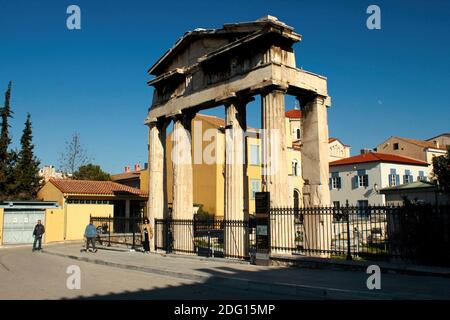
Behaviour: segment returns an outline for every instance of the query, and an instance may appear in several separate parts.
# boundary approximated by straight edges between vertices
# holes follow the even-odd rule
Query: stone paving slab
[[[77,260],[115,267],[199,281],[215,285],[220,285],[241,288],[248,290],[263,291],[282,294],[301,295],[310,294],[312,298],[329,299],[434,299],[450,299],[450,279],[446,278],[403,275],[397,274],[382,274],[382,290],[368,290],[366,284],[368,275],[361,271],[326,270],[296,268],[277,266],[268,267],[251,265],[247,263],[234,262],[227,259],[213,259],[189,257],[178,255],[146,254],[139,252],[100,250],[96,253],[80,252],[82,243],[51,246],[44,249],[44,253],[56,255]]]

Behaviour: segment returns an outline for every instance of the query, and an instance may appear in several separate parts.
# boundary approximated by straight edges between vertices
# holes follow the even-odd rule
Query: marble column
[[[155,235],[158,239],[158,247],[164,247],[163,240],[164,242],[163,229],[156,230],[155,225],[155,219],[163,219],[167,210],[167,200],[166,189],[162,188],[165,183],[165,155],[166,133],[167,121],[164,120],[160,121],[156,121],[149,124],[149,157],[148,161],[149,165],[149,179],[148,183],[149,197],[147,207],[147,211],[149,220],[154,232],[154,237],[150,241],[150,250],[155,251]],[[156,235],[156,231],[159,231],[158,235]]]
[[[245,209],[245,195],[244,188],[248,185],[245,183],[246,175],[245,153],[246,149],[245,137],[246,127],[246,105],[249,100],[235,98],[225,103],[226,113],[226,129],[225,156],[226,160],[225,169],[225,218],[226,222],[225,227],[224,241],[225,245],[225,255],[229,257],[240,258],[246,255],[248,247],[247,235],[247,230],[244,226],[243,222],[248,220],[248,215]]]
[[[288,166],[287,159],[286,128],[285,119],[285,90],[278,88],[262,94],[262,125],[263,129],[262,136],[262,190],[270,193],[271,208],[277,208],[289,206]],[[272,214],[270,221],[270,240],[273,253],[289,253],[294,247],[295,236],[294,227],[294,219],[293,215],[279,214]]]
[[[176,116],[174,120],[172,157],[173,179],[173,196],[172,219],[178,221],[174,221],[173,230],[173,249],[177,252],[192,253],[194,248],[193,211],[193,183],[192,152],[191,123],[193,115],[189,113],[184,113]]]
[[[303,117],[302,122],[303,130],[301,154],[302,174],[304,182],[303,192],[303,199],[304,207],[317,207],[330,205],[329,178],[329,142],[327,116],[326,97],[316,96],[304,101],[300,100],[303,109],[302,110]],[[331,214],[322,215],[315,211],[312,215],[305,215],[304,219],[305,237],[305,248],[316,251],[318,256],[327,256],[326,252],[331,248],[332,223],[331,218]]]

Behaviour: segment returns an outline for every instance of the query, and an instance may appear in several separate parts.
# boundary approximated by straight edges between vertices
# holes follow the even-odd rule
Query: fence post
[[[213,248],[211,246],[211,220],[209,220],[209,216],[207,221],[208,237],[208,253],[209,257],[213,257],[214,255]]]
[[[133,239],[132,249],[134,250],[136,246],[135,245],[135,218],[133,218],[135,217],[131,218],[132,225]]]
[[[346,260],[352,260],[351,250],[350,243],[351,245],[350,236],[350,217],[349,204],[347,199],[346,202],[346,206],[347,224],[347,253]]]
[[[112,246],[111,245],[111,215],[109,215],[108,220],[108,247]]]
[[[156,253],[157,249],[157,237],[158,231],[157,220],[155,217],[154,222],[154,231],[153,229],[154,237],[154,250]],[[143,241],[142,238],[141,241]]]

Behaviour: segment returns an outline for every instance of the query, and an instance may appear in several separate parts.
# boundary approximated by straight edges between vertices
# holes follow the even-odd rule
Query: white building
[[[329,178],[331,199],[334,206],[342,206],[346,204],[346,200],[351,205],[365,206],[370,205],[385,205],[385,196],[379,193],[380,189],[413,182],[419,180],[426,180],[429,173],[428,164],[425,162],[396,155],[364,151],[359,155],[331,162],[330,165],[330,180]]]
[[[350,157],[350,151],[351,147],[348,145],[343,144],[340,140],[336,138],[330,137],[329,140],[329,160],[330,162],[341,159]]]
[[[58,173],[53,165],[49,165],[41,168],[38,173],[39,177],[45,182],[46,182],[51,178],[61,179],[64,178],[63,173],[59,172]]]

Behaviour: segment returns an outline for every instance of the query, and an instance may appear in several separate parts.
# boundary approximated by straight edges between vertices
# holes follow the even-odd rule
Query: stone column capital
[[[148,118],[146,122],[146,124],[150,127],[148,128],[155,127],[155,126],[163,130],[165,130],[169,124],[170,122],[170,118],[162,117],[158,117],[160,118]]]
[[[244,95],[239,94],[231,96],[230,96],[223,100],[223,104],[227,107],[232,104],[243,106],[247,105],[250,102],[254,101],[255,99],[254,97],[249,95]]]
[[[305,108],[307,104],[313,103],[322,105],[326,104],[329,97],[316,94],[308,94],[310,95],[302,96],[303,97],[297,96],[296,99],[298,100],[301,107],[301,108]]]
[[[195,116],[196,114],[197,113],[190,110],[183,110],[185,111],[180,111],[173,113],[168,116],[168,118],[174,121],[180,121],[190,123],[190,122]]]
[[[288,89],[288,85],[279,83],[281,84],[272,84],[263,88],[261,91],[261,95],[263,96],[268,94],[271,93],[277,92],[285,94],[286,93]]]

